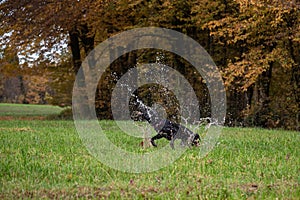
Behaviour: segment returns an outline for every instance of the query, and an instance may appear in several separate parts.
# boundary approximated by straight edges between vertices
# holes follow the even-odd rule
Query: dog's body
[[[162,138],[165,138],[170,141],[170,145],[174,150],[174,142],[177,138],[181,140],[181,144],[185,146],[192,146],[190,145],[196,146],[199,144],[200,138],[199,134],[196,134],[184,126],[175,122],[173,122],[167,119],[164,119],[158,116],[156,112],[152,109],[151,108],[144,105],[140,105],[139,108],[139,115],[149,123],[154,128],[157,133],[158,134],[151,138],[151,144],[156,147],[157,147],[155,140]]]

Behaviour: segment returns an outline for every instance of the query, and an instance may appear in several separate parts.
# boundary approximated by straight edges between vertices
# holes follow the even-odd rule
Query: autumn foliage
[[[132,28],[139,27],[153,26],[169,28],[185,33],[200,43],[213,58],[222,73],[226,88],[228,100],[227,125],[257,126],[275,128],[299,129],[300,108],[300,4],[294,0],[283,1],[279,0],[171,0],[164,1],[156,0],[120,0],[116,1],[96,0],[66,0],[62,1],[28,0],[6,0],[0,2],[0,29],[2,50],[0,71],[2,76],[9,77],[19,71],[22,76],[28,74],[24,68],[29,68],[34,65],[37,73],[44,75],[42,80],[31,80],[47,84],[51,88],[47,97],[49,102],[57,104],[70,105],[71,101],[70,96],[74,76],[79,69],[83,60],[96,45],[113,35]],[[119,77],[138,62],[156,62],[157,51],[150,50],[133,52],[123,56],[111,65],[99,83],[96,107],[99,118],[111,118],[110,103],[111,92],[117,80],[111,74],[116,73]],[[189,80],[197,94],[203,116],[209,116],[209,100],[206,87],[201,78],[195,78],[195,69],[182,59],[163,51],[165,63],[177,70]],[[140,92],[143,98],[154,101],[160,101],[155,99],[159,94],[149,97],[149,87]],[[23,60],[17,62],[13,59],[17,56]]]

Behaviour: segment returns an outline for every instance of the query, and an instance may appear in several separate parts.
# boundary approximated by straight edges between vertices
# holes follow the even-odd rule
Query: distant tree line
[[[182,32],[193,38],[203,46],[213,58],[222,74],[226,88],[228,105],[226,125],[258,126],[262,127],[294,129],[299,130],[300,112],[300,6],[297,1],[267,0],[174,0],[115,0],[111,1],[99,0],[83,0],[47,1],[43,0],[21,1],[8,0],[0,2],[0,30],[2,45],[1,74],[12,74],[29,66],[30,56],[35,52],[39,57],[35,58],[36,72],[46,75],[55,92],[57,98],[50,97],[57,105],[61,99],[64,105],[70,104],[70,93],[74,76],[78,71],[83,60],[96,45],[113,35],[132,28],[154,26],[167,28]],[[131,52],[116,60],[106,71],[99,83],[96,104],[97,113],[99,118],[112,118],[110,107],[111,93],[117,81],[116,76],[120,77],[130,68],[135,67],[137,62],[142,63],[156,62],[157,54],[162,53],[165,60],[163,62],[177,70],[187,78],[196,91],[203,117],[210,115],[210,102],[205,84],[201,78],[195,78],[195,69],[182,59],[167,52],[150,50]],[[138,94],[150,105],[156,102],[166,107],[158,85],[150,85],[140,89]],[[61,59],[61,54],[53,54],[46,56],[44,52],[54,49],[63,49],[63,41],[68,42],[69,51]],[[10,56],[17,54],[27,61],[23,66],[16,66]],[[170,117],[176,114],[176,104],[168,108]],[[153,95],[153,89],[159,92]]]
[[[12,103],[33,104],[47,104],[46,97],[47,90],[46,87],[45,83],[41,83],[42,79],[38,77],[28,76],[19,76],[15,77],[1,77],[0,90],[0,102],[3,103]],[[32,84],[36,83],[36,85]],[[23,79],[25,78],[26,80]]]

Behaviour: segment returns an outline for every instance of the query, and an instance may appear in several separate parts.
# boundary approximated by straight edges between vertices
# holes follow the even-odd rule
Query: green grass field
[[[0,118],[1,116],[20,117],[39,116],[47,116],[57,114],[63,110],[63,109],[57,106],[43,105],[39,105],[19,104],[14,104],[0,103]]]
[[[103,165],[91,156],[81,142],[72,121],[50,120],[14,119],[0,120],[0,199],[14,199],[18,198],[27,199],[53,198],[68,199],[74,198],[85,199],[93,199],[105,198],[116,199],[120,198],[127,199],[251,199],[300,199],[300,132],[278,130],[268,130],[253,128],[224,128],[218,144],[212,152],[202,159],[198,157],[198,148],[193,148],[188,150],[173,164],[158,171],[149,173],[135,174],[120,172]],[[120,131],[112,121],[100,121],[101,125],[107,132],[110,138],[118,142],[120,135]],[[12,112],[0,104],[0,115],[4,114],[3,110],[13,116],[28,116],[24,109],[20,112],[14,105],[10,105]],[[122,136],[122,140],[129,148],[141,151],[138,140],[131,137]],[[59,113],[55,106],[51,112],[51,107],[36,106],[35,116]],[[163,141],[159,141],[158,146],[166,143]],[[12,110],[16,110],[16,115]]]

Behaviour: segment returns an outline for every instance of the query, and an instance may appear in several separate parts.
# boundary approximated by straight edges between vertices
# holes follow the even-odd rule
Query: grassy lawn
[[[1,116],[18,117],[39,116],[46,116],[60,113],[60,112],[64,109],[57,106],[45,105],[40,105],[20,104],[14,104],[0,103],[0,118]]]
[[[173,164],[156,172],[139,174],[126,173],[114,170],[100,163],[89,154],[79,138],[72,121],[28,120],[11,119],[13,120],[0,120],[0,199],[31,198],[39,199],[44,198],[84,198],[106,198],[143,199],[147,198],[154,199],[259,199],[300,199],[300,134],[296,132],[277,130],[268,130],[252,128],[224,128],[218,144],[212,152],[202,159],[198,158],[198,148],[193,148],[188,150]],[[112,121],[101,121],[100,123],[112,140],[120,141],[120,131]],[[125,136],[121,137],[124,142],[123,147],[141,151],[139,144],[140,140]],[[158,146],[166,143],[163,141],[159,141]]]

